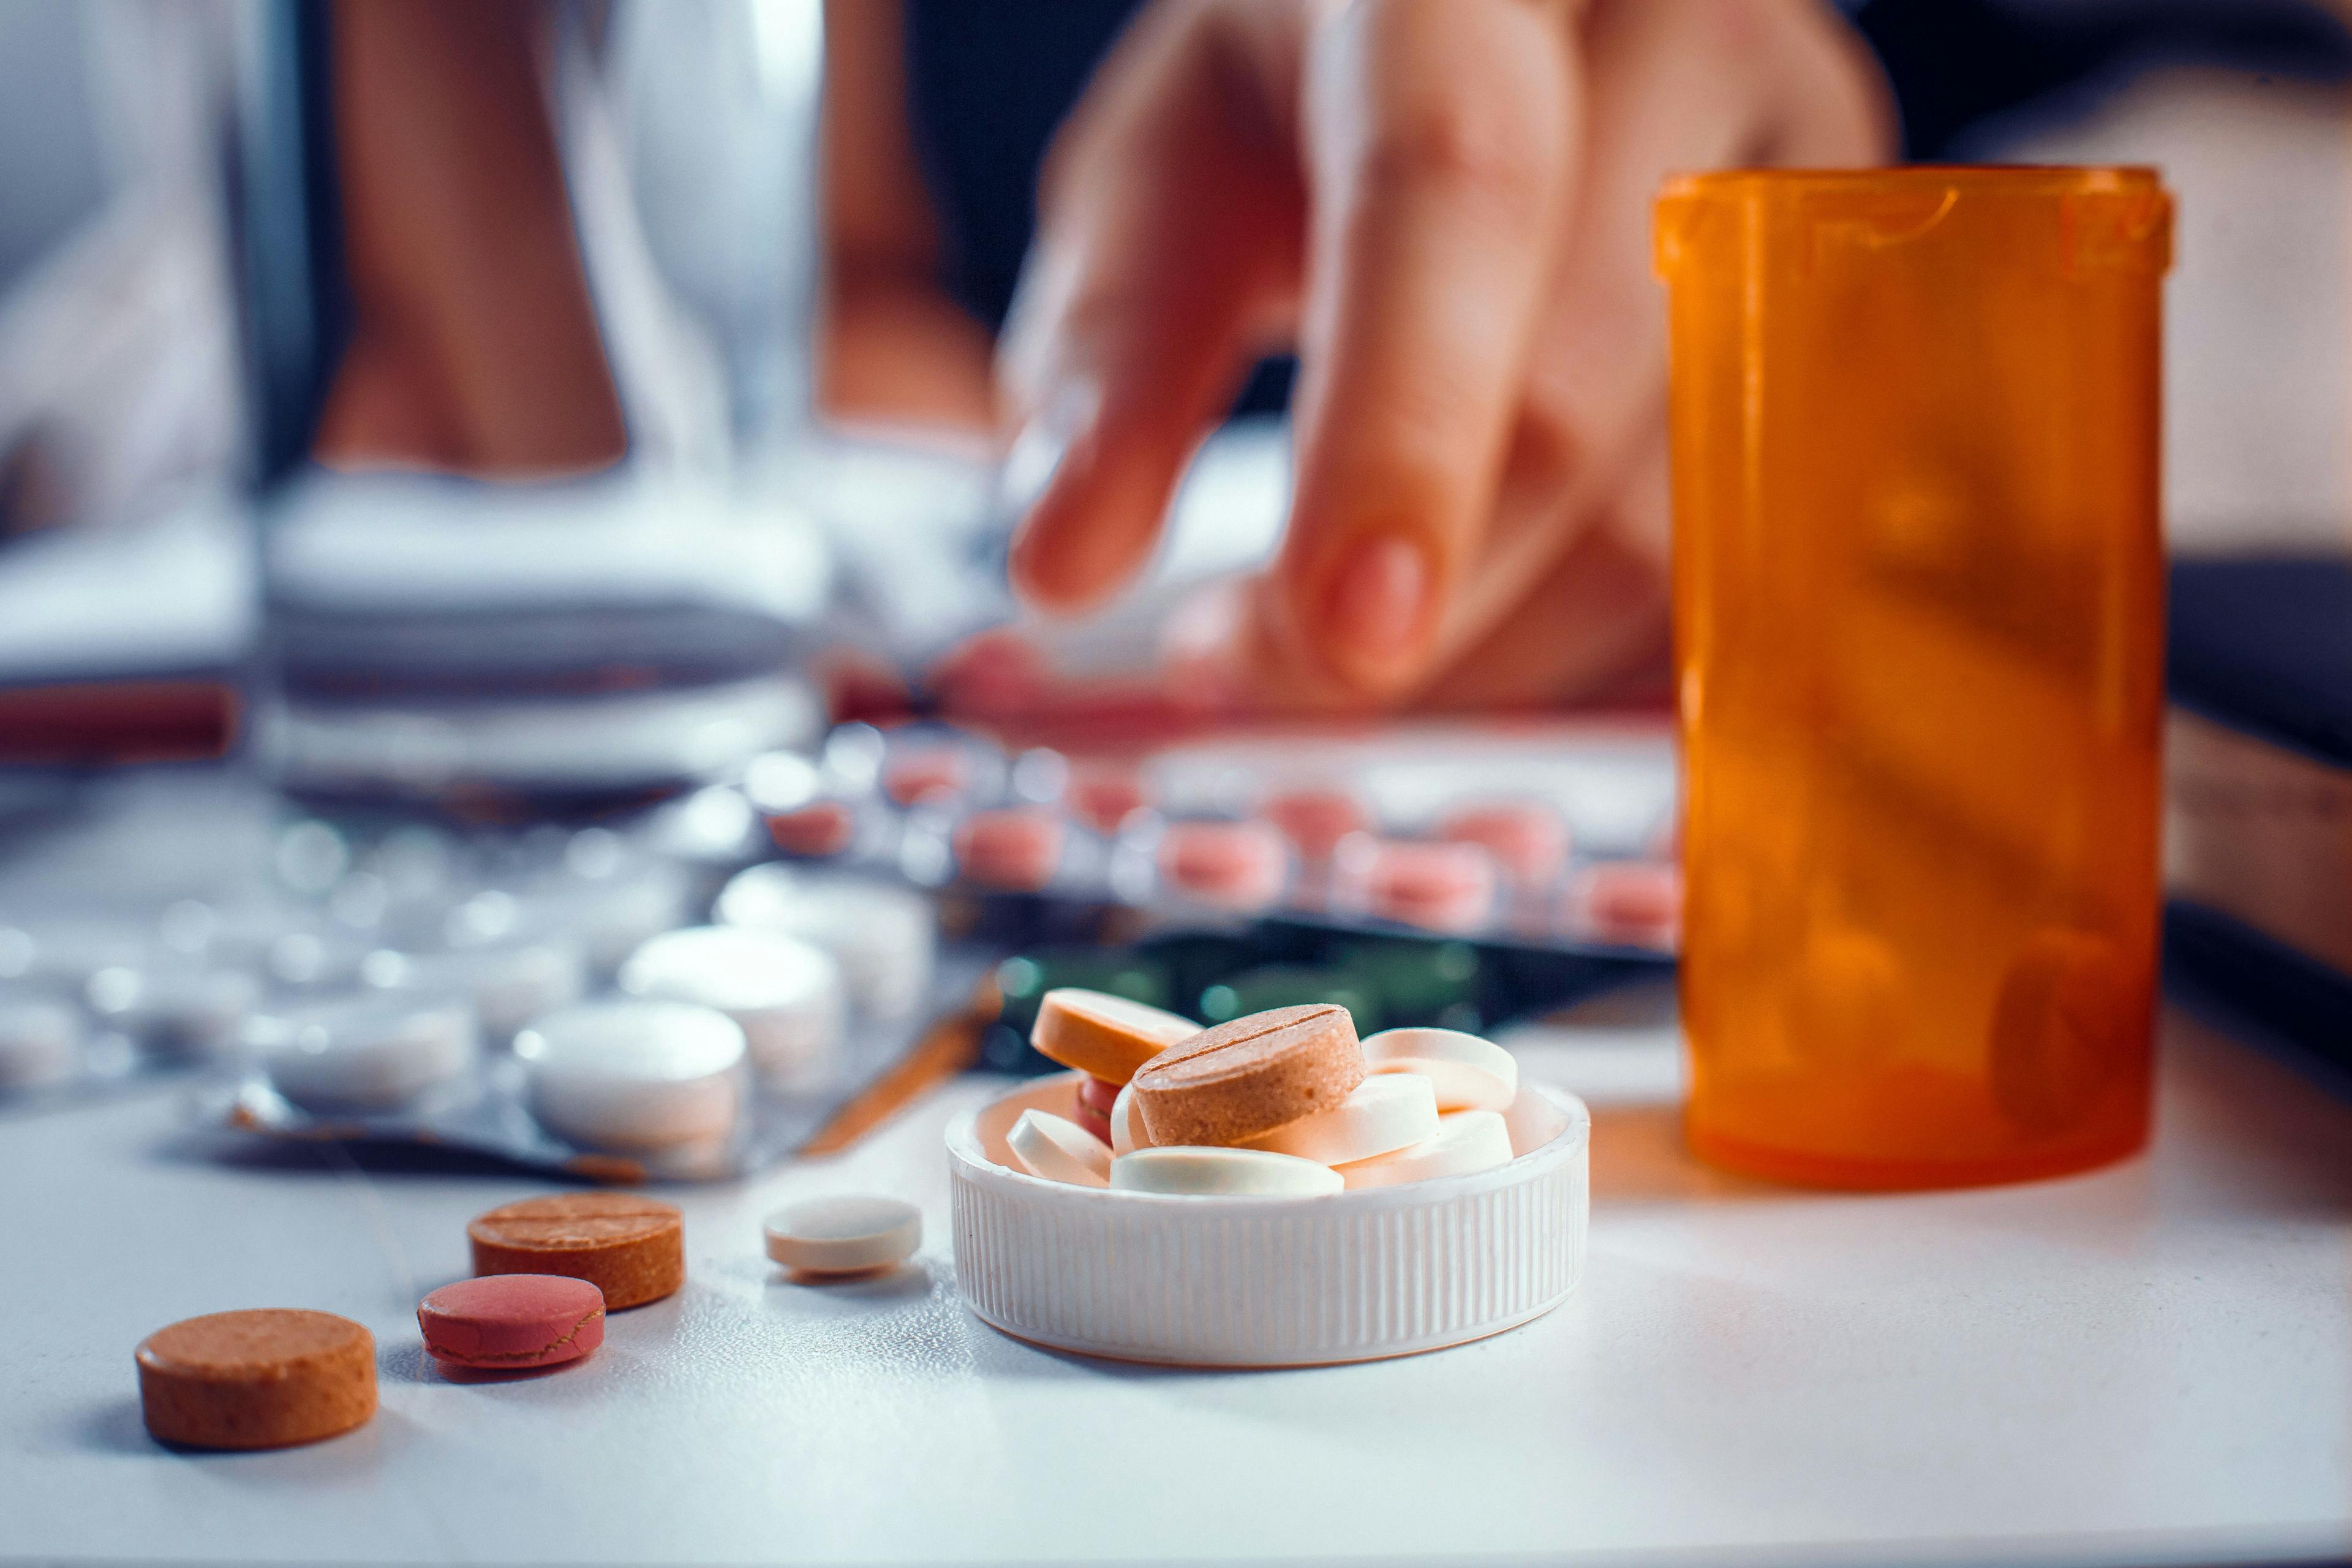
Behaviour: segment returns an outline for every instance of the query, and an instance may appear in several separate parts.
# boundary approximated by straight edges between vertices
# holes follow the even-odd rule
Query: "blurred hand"
[[[1043,180],[1040,231],[1000,353],[1001,389],[1024,433],[1007,472],[1039,476],[1012,553],[1016,588],[1040,607],[1076,611],[1113,595],[1148,559],[1181,467],[1258,353],[1297,343],[1296,497],[1286,535],[1268,576],[1198,605],[1172,631],[1181,685],[1258,705],[1388,702],[1513,703],[1574,698],[1657,663],[1665,626],[1663,297],[1650,269],[1650,200],[1668,174],[1725,165],[1869,163],[1887,153],[1892,121],[1870,59],[1821,0],[1160,0],[1131,27],[1059,136]]]

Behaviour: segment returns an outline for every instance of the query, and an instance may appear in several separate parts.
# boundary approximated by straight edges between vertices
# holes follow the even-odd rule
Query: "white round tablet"
[[[1150,1145],[1149,1135],[1137,1105],[1130,1083],[1120,1088],[1108,1119],[1111,1129],[1111,1148],[1114,1156],[1127,1153]]]
[[[142,923],[124,919],[68,917],[41,921],[30,921],[0,931],[0,977],[80,988],[100,971],[115,967],[141,967],[152,956],[154,948]]]
[[[1343,1179],[1329,1167],[1296,1156],[1256,1150],[1196,1146],[1172,1146],[1140,1149],[1112,1160],[1109,1185],[1118,1191],[1173,1194],[1306,1197],[1326,1195],[1342,1191]]]
[[[915,1205],[895,1198],[870,1194],[837,1194],[798,1201],[772,1212],[764,1221],[766,1248],[769,1258],[787,1268],[813,1274],[862,1273],[893,1268],[910,1258],[921,1245],[921,1215]]]
[[[90,976],[84,993],[91,1011],[101,1024],[120,1031],[147,1051],[173,1056],[209,1057],[224,1054],[236,1046],[246,1019],[261,996],[259,983],[246,971],[163,963],[101,968]]]
[[[80,1014],[62,1003],[38,999],[0,1001],[0,1092],[28,1089],[58,1082],[72,1074],[85,1032]]]
[[[1482,1037],[1457,1031],[1430,1027],[1401,1027],[1378,1032],[1360,1042],[1371,1073],[1410,1072],[1431,1080],[1441,1113],[1474,1110],[1499,1111],[1508,1107],[1517,1092],[1518,1076],[1516,1059],[1507,1049]]]
[[[488,1040],[502,1043],[535,1016],[579,1000],[586,993],[588,979],[583,953],[575,940],[552,936],[501,942],[443,952],[397,952],[383,950],[368,955],[362,967],[362,977],[372,985],[456,994],[469,998]]]
[[[1066,1118],[1032,1109],[1023,1112],[1007,1134],[1007,1143],[1017,1163],[1029,1173],[1043,1179],[1091,1187],[1107,1186],[1114,1163],[1110,1149],[1094,1135]]]
[[[530,1111],[550,1130],[583,1144],[618,1150],[654,1151],[719,1142],[731,1133],[743,1100],[744,1035],[740,1026],[716,1010],[683,1003],[631,999],[583,1003],[539,1016],[516,1037],[514,1051],[525,1068]]]
[[[472,1068],[478,1058],[478,1029],[470,1007],[454,998],[366,994],[273,1010],[254,1016],[244,1034],[278,1093],[295,1105],[323,1113],[385,1111],[408,1105],[434,1089],[457,1081]]]
[[[897,1021],[913,1017],[928,1001],[937,939],[937,914],[927,898],[910,889],[854,875],[768,863],[741,871],[727,884],[714,909],[719,923],[782,932],[827,949],[839,961],[853,1003],[876,1019]]]
[[[1247,1142],[1246,1147],[1293,1155],[1328,1165],[1371,1158],[1435,1136],[1439,1128],[1439,1108],[1431,1080],[1413,1073],[1391,1073],[1370,1076],[1339,1104],[1308,1115]]]
[[[569,875],[546,883],[534,898],[554,910],[556,922],[583,944],[589,964],[597,973],[610,975],[643,943],[691,920],[692,891],[688,869],[674,863],[647,859],[618,865],[604,875]]]
[[[1437,1135],[1422,1142],[1385,1155],[1339,1167],[1337,1173],[1349,1189],[1392,1185],[1440,1177],[1473,1173],[1507,1164],[1515,1157],[1507,1126],[1499,1112],[1472,1110],[1442,1116]]]
[[[696,1003],[725,1012],[744,1030],[752,1061],[761,1074],[786,1087],[814,1088],[825,1081],[837,1061],[845,1030],[846,994],[838,961],[820,946],[781,932],[740,927],[698,927],[663,933],[644,943],[622,964],[617,984],[625,992],[650,998]]]

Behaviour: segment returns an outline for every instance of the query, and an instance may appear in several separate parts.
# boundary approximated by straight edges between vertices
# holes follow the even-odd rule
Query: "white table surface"
[[[2257,1559],[2352,1552],[2352,1111],[2263,1058],[2176,1018],[2166,1022],[2160,1135],[2151,1155],[2083,1179],[1899,1199],[1820,1195],[1749,1185],[1693,1165],[1675,1135],[1671,1036],[1655,1026],[1527,1048],[1532,1069],[1585,1091],[1596,1105],[1591,1263],[1580,1292],[1546,1320],[1482,1344],[1382,1364],[1287,1373],[1188,1373],[1090,1363],[1007,1341],[960,1309],[947,1243],[940,1130],[992,1086],[952,1085],[845,1156],[730,1187],[685,1191],[690,1282],[671,1300],[615,1317],[593,1358],[550,1375],[460,1384],[423,1357],[411,1313],[419,1295],[465,1270],[467,1218],[541,1185],[514,1177],[362,1171],[320,1153],[235,1159],[181,1130],[173,1093],[1,1121],[0,1557],[461,1561],[979,1561],[1121,1558],[1536,1559],[2072,1563]],[[199,1312],[268,1304],[327,1309],[364,1321],[379,1338],[382,1413],[357,1434],[296,1451],[205,1457],[163,1451],[140,1427],[131,1350],[152,1328]],[[920,1197],[930,1231],[918,1267],[877,1283],[813,1289],[780,1279],[759,1253],[758,1216],[788,1194],[865,1187]]]

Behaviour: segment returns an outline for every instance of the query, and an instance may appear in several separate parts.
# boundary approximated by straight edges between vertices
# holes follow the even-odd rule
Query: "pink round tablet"
[[[476,1369],[520,1369],[555,1365],[585,1356],[603,1342],[605,1313],[603,1294],[591,1281],[554,1275],[497,1274],[460,1280],[430,1293],[418,1307],[418,1321],[427,1352],[441,1360]]]
[[[1569,831],[1557,808],[1540,802],[1505,802],[1468,807],[1449,816],[1439,825],[1438,837],[1449,841],[1477,845],[1492,855],[1511,879],[1525,885],[1549,882],[1564,866],[1570,847]]]
[[[1363,898],[1371,912],[1384,919],[1433,930],[1465,931],[1485,922],[1495,904],[1495,862],[1484,849],[1474,844],[1391,841],[1377,845],[1366,860],[1363,872]]]
[[[1060,862],[1064,845],[1064,822],[1056,813],[1043,807],[1005,807],[977,812],[957,826],[952,839],[958,861],[964,877],[985,885],[1017,890],[1036,890],[1051,880]]]
[[[1071,1121],[1106,1144],[1111,1142],[1111,1123],[1108,1115],[1082,1104],[1074,1107]]]
[[[1161,844],[1159,858],[1161,872],[1179,891],[1200,901],[1230,909],[1259,909],[1272,903],[1280,895],[1288,871],[1282,838],[1265,823],[1208,820],[1173,823]]]
[[[1097,761],[1077,763],[1073,769],[1066,795],[1075,814],[1106,837],[1116,833],[1126,818],[1146,804],[1145,791],[1137,771],[1128,764]]]
[[[848,805],[833,801],[821,801],[797,809],[772,815],[767,819],[770,835],[780,849],[795,856],[820,858],[838,855],[849,847],[855,834],[856,817]]]
[[[966,787],[971,773],[971,759],[960,749],[947,745],[909,746],[885,764],[882,775],[883,790],[889,799],[900,806],[910,806],[926,800],[952,796]]]
[[[1318,864],[1329,860],[1340,839],[1368,826],[1367,816],[1355,796],[1343,790],[1328,788],[1305,788],[1282,792],[1266,800],[1262,814],[1290,841],[1304,860]]]
[[[1603,941],[1666,948],[1674,943],[1682,916],[1683,890],[1679,870],[1674,864],[1652,861],[1624,861],[1593,865],[1585,871],[1571,900],[1571,908],[1580,908],[1593,935]]]
[[[1121,1086],[1087,1075],[1081,1078],[1076,1089],[1076,1100],[1081,1107],[1107,1117],[1114,1107]]]

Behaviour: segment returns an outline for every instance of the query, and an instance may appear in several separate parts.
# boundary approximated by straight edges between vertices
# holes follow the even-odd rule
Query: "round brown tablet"
[[[476,1218],[468,1226],[475,1274],[552,1274],[587,1280],[600,1288],[607,1310],[620,1310],[667,1297],[681,1287],[684,1272],[681,1212],[673,1205],[629,1194],[585,1193],[530,1199],[497,1208]]]
[[[206,1448],[258,1450],[308,1443],[346,1432],[368,1421],[377,1408],[374,1341],[364,1326],[342,1317],[313,1310],[269,1309],[224,1312],[185,1320],[154,1332],[136,1351],[143,1419],[150,1433],[164,1442]]]
[[[1126,1084],[1139,1067],[1168,1047],[1198,1033],[1201,1026],[1178,1015],[1116,994],[1067,987],[1050,990],[1042,996],[1030,1040],[1034,1048],[1051,1059],[1117,1086]]]
[[[1368,1069],[1349,1011],[1328,1004],[1281,1008],[1237,1018],[1202,1032],[1158,1055],[1132,1079],[1136,1103],[1153,1145],[1232,1145],[1260,1136],[1299,1118],[1340,1103],[1366,1078]]]

